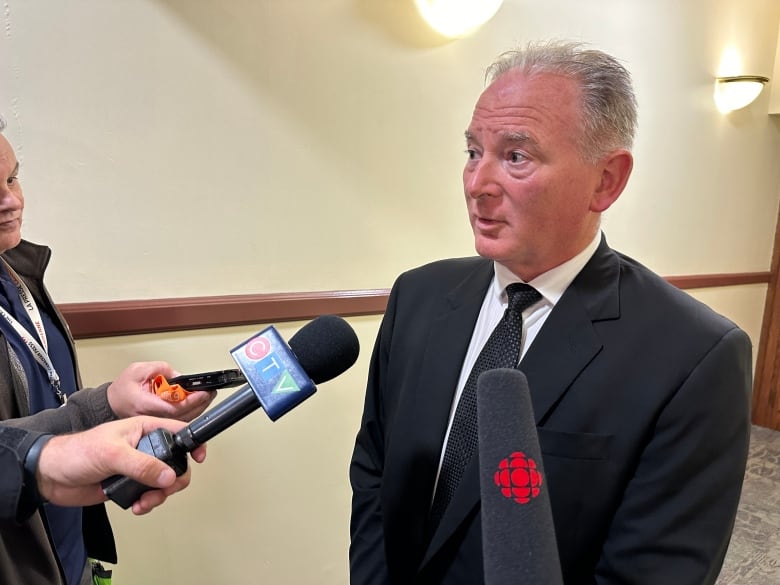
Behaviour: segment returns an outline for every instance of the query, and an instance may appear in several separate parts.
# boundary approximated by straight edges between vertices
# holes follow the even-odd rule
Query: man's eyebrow
[[[15,166],[13,170],[10,175],[12,177],[16,176],[18,174],[20,166],[19,162],[17,161]]]
[[[500,132],[501,138],[504,142],[512,144],[524,144],[537,145],[537,142],[530,135],[525,132],[515,131]],[[470,141],[474,139],[474,134],[467,130],[463,133],[467,141]]]
[[[536,142],[531,136],[524,132],[501,132],[502,139],[506,142],[513,143],[525,143],[536,144]]]

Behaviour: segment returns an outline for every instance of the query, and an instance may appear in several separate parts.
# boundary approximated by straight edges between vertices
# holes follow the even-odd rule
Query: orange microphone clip
[[[163,399],[169,402],[179,402],[184,400],[191,392],[187,391],[177,384],[171,385],[164,376],[158,375],[151,379],[151,386],[155,393]]]

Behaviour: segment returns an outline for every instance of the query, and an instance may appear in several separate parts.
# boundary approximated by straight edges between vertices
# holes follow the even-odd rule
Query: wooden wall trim
[[[694,275],[674,276],[666,277],[666,280],[675,286],[682,289],[712,288],[730,286],[734,286],[754,284],[767,284],[770,280],[770,272],[752,272],[748,273],[715,274],[705,275]]]
[[[780,295],[777,290],[780,279],[780,211],[777,220],[770,280],[766,297],[762,327],[756,359],[752,400],[752,422],[757,425],[780,431],[780,406],[778,397],[780,378]]]
[[[345,317],[378,314],[384,313],[389,293],[388,289],[357,290],[200,297],[77,303],[65,303],[58,305],[69,325],[74,338],[80,339],[163,332],[303,320],[307,320],[323,314],[337,314]],[[669,282],[683,289],[769,283],[770,272],[746,273],[681,276],[667,277]]]
[[[365,290],[219,296],[59,304],[58,307],[68,323],[74,338],[79,339],[162,332],[302,320],[307,320],[323,314],[337,314],[344,317],[377,314],[381,314],[385,309],[389,292],[386,288]]]

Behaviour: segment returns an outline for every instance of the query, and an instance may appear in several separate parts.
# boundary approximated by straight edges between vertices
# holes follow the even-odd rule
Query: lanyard
[[[51,385],[61,404],[65,404],[67,396],[61,389],[60,378],[56,371],[53,363],[47,352],[48,348],[47,338],[40,312],[28,287],[6,261],[2,260],[18,292],[19,297],[29,316],[40,339],[41,344],[10,313],[0,306],[0,315],[12,326],[31,353],[34,359],[43,367],[47,374]]]

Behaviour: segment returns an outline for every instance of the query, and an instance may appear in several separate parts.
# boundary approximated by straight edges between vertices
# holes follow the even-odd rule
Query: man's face
[[[21,187],[18,180],[19,165],[11,145],[4,136],[0,133],[0,254],[18,245],[21,239],[22,214],[24,206],[24,199]]]
[[[580,91],[576,82],[559,75],[549,74],[527,75],[519,71],[512,71],[505,74],[488,87],[479,98],[466,134],[468,158],[463,173],[464,190],[477,251],[481,256],[498,261],[527,281],[573,257],[593,239],[599,226],[599,213],[592,210],[593,193],[599,184],[601,172],[599,165],[584,162],[578,140],[581,136]]]

